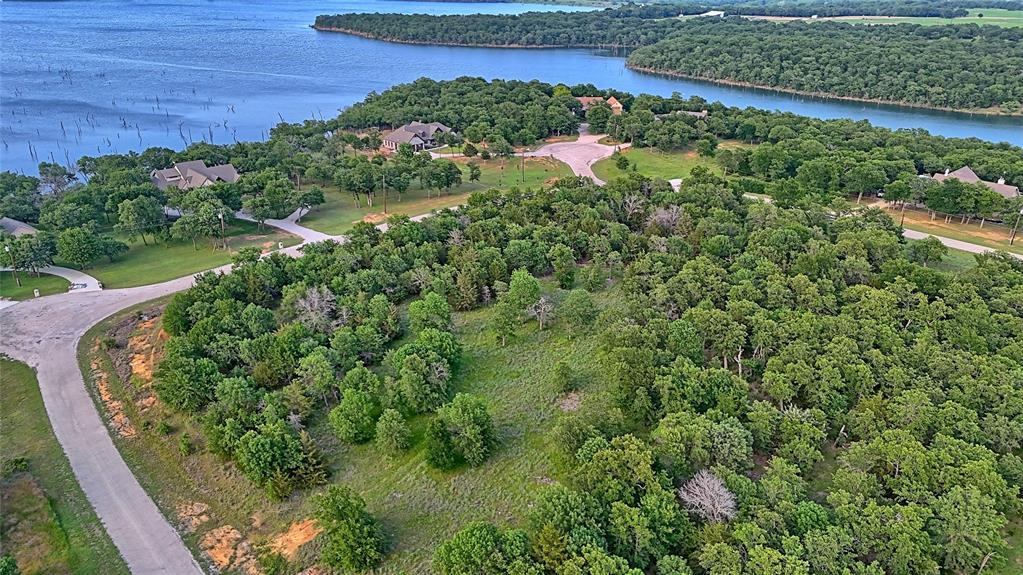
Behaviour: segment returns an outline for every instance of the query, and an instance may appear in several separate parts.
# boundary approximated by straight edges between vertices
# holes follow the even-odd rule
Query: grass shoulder
[[[4,466],[4,476],[0,481],[0,490],[4,519],[0,535],[0,549],[13,555],[22,573],[67,573],[75,575],[112,575],[127,574],[128,570],[77,482],[61,447],[53,434],[33,370],[23,363],[0,358],[0,449]]]
[[[116,258],[111,262],[106,260],[83,271],[97,278],[107,288],[125,288],[162,282],[206,270],[228,263],[239,248],[255,246],[267,250],[277,249],[279,243],[290,246],[301,242],[298,237],[268,226],[263,231],[259,231],[256,224],[248,221],[236,220],[227,230],[229,250],[213,249],[209,241],[202,240],[194,247],[190,241],[175,240],[145,243],[140,240],[129,242],[123,237],[116,237],[130,246],[128,252]]]
[[[34,298],[34,290],[38,289],[40,297],[68,291],[69,281],[59,276],[44,274],[37,276],[22,271],[18,273],[21,285],[19,286],[10,272],[0,273],[0,298],[18,301]]]

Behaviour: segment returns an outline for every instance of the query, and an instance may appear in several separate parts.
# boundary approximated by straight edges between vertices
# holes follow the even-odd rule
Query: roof
[[[605,102],[604,97],[600,96],[584,96],[574,98],[581,103],[584,108],[597,104]]]
[[[208,185],[221,181],[236,182],[240,177],[233,165],[227,164],[212,166],[206,166],[202,160],[195,160],[186,162],[176,163],[170,168],[159,170],[154,170],[151,174],[151,180],[159,188],[176,187],[180,189],[191,189]]]
[[[963,167],[950,173],[938,174],[931,175],[933,179],[940,182],[945,180],[951,178],[967,183],[980,183],[1006,198],[1010,199],[1019,196],[1019,188],[1005,183],[1004,179],[1001,179],[997,182],[991,182],[983,180],[968,166]]]
[[[613,108],[623,107],[622,106],[622,105],[614,96],[610,96],[606,101],[607,104]]]
[[[425,143],[429,140],[434,140],[434,134],[452,132],[451,128],[439,122],[434,122],[426,123],[415,121],[393,130],[382,136],[384,140],[396,143],[406,143],[413,144],[417,138],[420,143]]]
[[[37,229],[29,224],[7,217],[0,217],[0,227],[7,233],[16,237],[19,237],[25,235],[34,235],[37,233]]]

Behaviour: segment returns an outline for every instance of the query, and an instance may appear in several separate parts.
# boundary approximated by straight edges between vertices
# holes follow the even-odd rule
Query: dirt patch
[[[69,573],[67,542],[46,495],[33,477],[25,472],[0,483],[0,507],[3,511],[0,529],[4,535],[4,553],[11,553],[23,573]]]
[[[323,567],[316,565],[314,565],[298,573],[297,575],[327,575],[328,571]]]
[[[165,342],[169,339],[169,335],[162,329],[159,316],[139,322],[136,327],[136,333],[128,339],[127,350],[130,355],[130,361],[131,375],[138,378],[147,383],[152,380],[155,369],[162,357]]]
[[[385,214],[381,213],[371,213],[366,215],[359,221],[374,224],[378,224],[386,221],[389,216]]]
[[[578,410],[582,403],[582,394],[577,391],[572,391],[559,400],[558,404],[560,409],[565,412],[573,412]]]
[[[274,551],[280,554],[289,560],[294,558],[300,547],[313,540],[322,530],[318,527],[313,519],[307,519],[302,521],[292,523],[287,531],[275,537],[270,543],[270,548]]]
[[[218,570],[223,571],[229,570],[252,575],[263,575],[259,567],[256,555],[250,542],[244,539],[241,533],[231,525],[225,525],[210,531],[203,535],[200,541],[200,546],[209,557]]]
[[[122,438],[129,439],[136,437],[137,433],[136,429],[125,413],[123,403],[113,397],[107,373],[103,368],[97,356],[99,351],[98,346],[93,349],[95,359],[91,362],[91,371],[100,399],[104,406],[112,427]]]
[[[201,526],[210,520],[209,505],[200,502],[180,503],[176,508],[176,512],[178,516],[182,531],[186,533],[193,533]]]

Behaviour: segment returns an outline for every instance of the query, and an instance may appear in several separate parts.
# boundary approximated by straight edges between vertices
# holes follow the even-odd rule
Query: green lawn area
[[[53,435],[33,371],[23,363],[0,359],[0,447],[0,455],[5,463],[15,458],[27,458],[27,470],[11,474],[0,480],[0,494],[2,498],[3,520],[0,532],[0,549],[13,555],[23,574],[54,574],[67,573],[78,575],[128,574],[128,570],[77,483],[62,449]]]
[[[710,169],[713,173],[721,174],[722,170],[713,158],[702,157],[692,150],[668,152],[663,152],[655,148],[627,148],[621,152],[630,162],[630,171],[635,165],[635,170],[644,176],[667,180],[687,177],[695,166],[704,166]],[[606,181],[610,181],[617,177],[623,175],[623,171],[617,168],[614,157],[610,157],[593,164],[592,168],[596,176]],[[738,142],[727,141],[721,143],[719,147],[725,149],[733,149],[745,145]]]
[[[545,158],[527,158],[524,163],[524,178],[520,170],[522,166],[518,158],[482,160],[474,159],[481,166],[481,177],[479,182],[468,182],[468,160],[459,158],[457,162],[463,171],[463,184],[449,192],[430,192],[431,198],[416,180],[408,191],[401,196],[401,200],[392,192],[388,192],[387,215],[402,214],[413,216],[464,203],[471,192],[493,188],[509,188],[516,185],[524,187],[537,186],[553,178],[571,176],[571,172],[565,164]],[[354,224],[364,219],[375,222],[386,220],[383,212],[382,195],[378,195],[372,208],[361,201],[361,207],[356,207],[352,196],[333,187],[326,187],[325,192],[326,202],[302,218],[300,224],[327,234],[341,234],[351,229]]]
[[[256,246],[266,249],[276,249],[279,241],[288,246],[300,243],[300,238],[267,226],[263,232],[258,232],[256,223],[237,220],[227,229],[229,250],[212,249],[209,241],[201,240],[197,243],[198,249],[193,248],[191,241],[176,240],[146,245],[141,241],[128,242],[122,237],[118,238],[130,245],[129,251],[112,262],[105,260],[84,271],[97,278],[107,288],[124,288],[157,283],[199,272],[229,263],[236,250],[243,247]]]
[[[965,251],[954,249],[949,249],[947,255],[943,258],[941,262],[930,263],[929,267],[936,270],[952,272],[964,271],[977,266],[974,254]],[[919,241],[921,240],[908,240],[908,242]]]
[[[485,399],[499,435],[499,447],[481,467],[445,472],[433,470],[425,464],[422,437],[428,417],[411,420],[414,442],[412,450],[393,460],[381,454],[371,443],[354,447],[341,444],[330,431],[322,404],[307,424],[331,471],[330,482],[350,485],[365,498],[369,510],[380,520],[392,545],[378,573],[428,573],[434,548],[471,519],[488,519],[504,525],[520,525],[539,489],[556,476],[549,454],[548,435],[562,410],[557,403],[563,398],[550,380],[549,371],[558,360],[567,360],[578,372],[583,397],[599,394],[599,379],[593,359],[598,343],[596,332],[570,339],[559,323],[539,333],[534,321],[522,326],[504,348],[489,331],[493,308],[455,314],[455,332],[464,349],[461,363],[452,380],[454,390],[473,393]],[[107,380],[115,399],[121,400],[139,435],[129,441],[114,435],[114,440],[129,466],[166,515],[175,518],[179,504],[197,502],[209,505],[210,520],[194,532],[182,536],[192,549],[200,549],[203,534],[226,523],[237,528],[256,546],[273,539],[294,523],[312,515],[308,496],[319,490],[298,493],[282,503],[273,503],[237,471],[233,465],[205,452],[183,457],[177,443],[183,432],[196,439],[201,431],[194,420],[157,404],[139,413],[138,400],[149,393],[147,384],[123,382],[113,375]],[[96,356],[109,373],[112,363],[93,343],[126,317],[136,317],[140,307],[103,322],[83,338],[79,351],[83,368]],[[315,563],[319,545],[315,541],[301,548],[292,565],[305,567]],[[119,338],[158,331],[158,324],[121,331]],[[606,304],[618,296],[616,290],[595,294],[598,302]],[[155,426],[166,421],[172,430],[169,435],[159,435]]]
[[[1,272],[0,277],[0,298],[18,300],[33,299],[35,289],[39,290],[42,296],[65,292],[69,284],[67,280],[58,276],[43,274],[37,277],[26,272],[19,272],[21,286],[19,287],[10,272]]]
[[[983,25],[991,25],[1005,27],[1023,27],[1023,11],[988,8],[981,9],[968,9],[969,15],[964,17],[954,18],[924,17],[895,17],[891,18],[867,16],[855,18],[843,18],[842,21],[857,23],[884,24],[912,23],[923,25],[974,24]]]

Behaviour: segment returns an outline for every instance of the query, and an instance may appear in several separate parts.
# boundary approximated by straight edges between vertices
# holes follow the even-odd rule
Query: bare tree
[[[623,199],[622,208],[628,219],[631,219],[638,214],[641,214],[644,210],[644,199],[637,195],[629,195]]]
[[[737,512],[737,504],[735,496],[728,489],[720,478],[710,471],[703,469],[698,472],[688,481],[678,489],[678,496],[689,511],[699,516],[709,523],[719,523],[734,518]]]
[[[546,322],[553,317],[554,309],[554,304],[552,300],[546,296],[541,296],[539,300],[528,308],[529,315],[538,319],[539,325],[539,329],[542,331]]]
[[[298,321],[312,330],[325,333],[331,332],[337,327],[336,310],[336,297],[329,289],[323,286],[315,286],[307,289],[305,293],[295,301],[295,308]]]
[[[449,234],[448,245],[453,246],[459,246],[463,245],[464,241],[464,235],[461,229],[452,229]]]
[[[424,267],[417,267],[410,271],[410,277],[412,284],[416,286],[417,291],[421,292],[432,282],[432,274],[428,268]]]
[[[647,219],[647,226],[656,226],[662,231],[670,234],[675,232],[682,220],[684,213],[681,207],[674,205],[663,207],[658,207]]]

